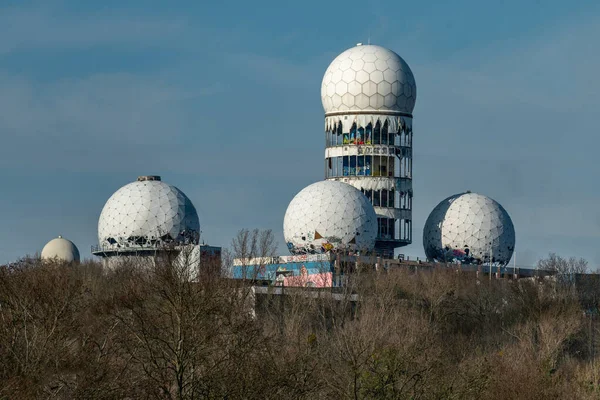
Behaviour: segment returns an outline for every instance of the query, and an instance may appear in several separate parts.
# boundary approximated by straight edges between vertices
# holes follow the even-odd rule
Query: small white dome
[[[44,260],[59,260],[67,262],[80,262],[80,255],[78,250],[74,243],[69,240],[62,238],[62,236],[58,236],[57,238],[53,239],[44,246],[41,253],[41,258]]]
[[[292,199],[285,213],[283,230],[287,246],[292,254],[321,253],[336,249],[367,251],[373,250],[377,233],[377,218],[373,206],[362,192],[348,184],[336,181],[321,181],[308,186],[301,191]]]
[[[199,240],[200,226],[198,217],[195,207],[186,195],[179,189],[161,181],[159,176],[138,177],[138,181],[125,185],[112,195],[106,203],[99,218],[98,229],[98,238],[101,249],[114,249],[125,250],[129,248],[148,248],[159,247],[169,244],[198,244]]]
[[[434,260],[444,262],[458,261],[472,258],[477,261],[488,262],[491,253],[494,263],[505,265],[510,261],[515,245],[515,231],[511,218],[503,207],[491,198],[475,193],[466,192],[449,197],[437,205],[429,216],[424,227],[423,238],[424,249],[427,257]]]
[[[321,92],[322,103],[326,114],[330,113],[350,111],[390,111],[411,114],[414,108],[416,97],[416,83],[410,67],[401,57],[391,50],[375,45],[358,45],[345,51],[335,58],[326,71],[322,81]]]

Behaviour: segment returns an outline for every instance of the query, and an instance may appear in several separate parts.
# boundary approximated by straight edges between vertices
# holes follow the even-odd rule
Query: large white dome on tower
[[[59,235],[57,238],[53,239],[46,244],[42,250],[41,255],[42,260],[58,260],[68,262],[80,262],[80,254],[77,248],[74,243],[66,239]]]
[[[125,185],[112,195],[106,203],[100,215],[98,226],[98,237],[100,249],[126,250],[130,248],[159,248],[166,245],[175,244],[197,244],[199,240],[200,226],[198,217],[195,207],[186,195],[176,187],[163,182],[156,176],[139,177],[138,181]]]
[[[423,235],[423,245],[427,257],[434,260],[450,262],[457,260],[469,262],[488,262],[490,255],[495,264],[506,265],[511,259],[515,245],[515,231],[511,218],[503,207],[493,199],[476,193],[466,192],[449,197],[438,204],[430,214],[425,225]]]
[[[333,250],[348,250],[369,251],[373,250],[377,233],[377,217],[372,205],[363,193],[349,184],[336,181],[321,181],[308,186],[301,191],[293,198],[288,207],[284,219],[284,236],[291,254],[321,253]]]
[[[326,114],[338,112],[357,111],[390,111],[411,114],[414,108],[416,97],[416,83],[410,67],[399,55],[392,51],[383,47],[374,45],[358,45],[345,51],[335,58],[326,71],[322,81],[321,92],[322,103]]]

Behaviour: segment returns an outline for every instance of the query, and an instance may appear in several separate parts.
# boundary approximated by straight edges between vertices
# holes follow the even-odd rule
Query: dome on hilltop
[[[465,262],[489,262],[490,256],[494,264],[507,265],[511,259],[515,245],[515,231],[511,218],[503,207],[493,199],[476,193],[467,192],[451,196],[439,203],[430,214],[425,224],[423,232],[423,244],[426,255],[429,259],[444,262],[460,261]]]
[[[142,176],[135,182],[127,184],[115,192],[107,201],[100,215],[98,226],[98,235],[99,245],[102,250],[123,250],[141,248],[158,248],[170,245],[199,244],[200,224],[195,207],[187,196],[176,187],[161,181],[159,176]]]
[[[373,207],[367,198],[361,191],[346,183],[335,181],[322,181],[307,186],[294,197],[287,208],[284,219],[284,234],[287,245],[292,254],[323,253],[334,250],[363,251],[369,251],[373,250],[377,233],[377,217]]]
[[[42,250],[41,255],[42,260],[58,260],[68,262],[80,262],[80,255],[78,250],[74,243],[66,239],[59,235],[57,238],[53,239],[46,244]]]

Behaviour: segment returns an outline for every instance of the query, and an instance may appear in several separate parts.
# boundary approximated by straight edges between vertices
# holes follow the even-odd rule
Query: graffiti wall
[[[268,264],[260,266],[254,265],[239,265],[233,267],[233,279],[244,279],[270,281],[272,285],[303,287],[333,287],[333,262],[329,261],[307,261],[305,262],[294,262],[288,263]]]

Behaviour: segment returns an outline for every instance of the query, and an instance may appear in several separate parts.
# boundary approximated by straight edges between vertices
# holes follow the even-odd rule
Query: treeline
[[[599,332],[596,297],[600,290],[597,284],[581,285],[569,278],[545,282],[477,279],[474,275],[448,269],[420,272],[401,270],[386,272],[358,271],[346,288],[331,296],[331,291],[290,290],[286,296],[254,294],[245,284],[207,274],[190,283],[188,270],[165,259],[155,264],[134,262],[110,272],[95,263],[72,265],[26,260],[0,270],[0,398],[11,399],[495,399],[591,399],[600,397],[600,369],[597,351]]]

